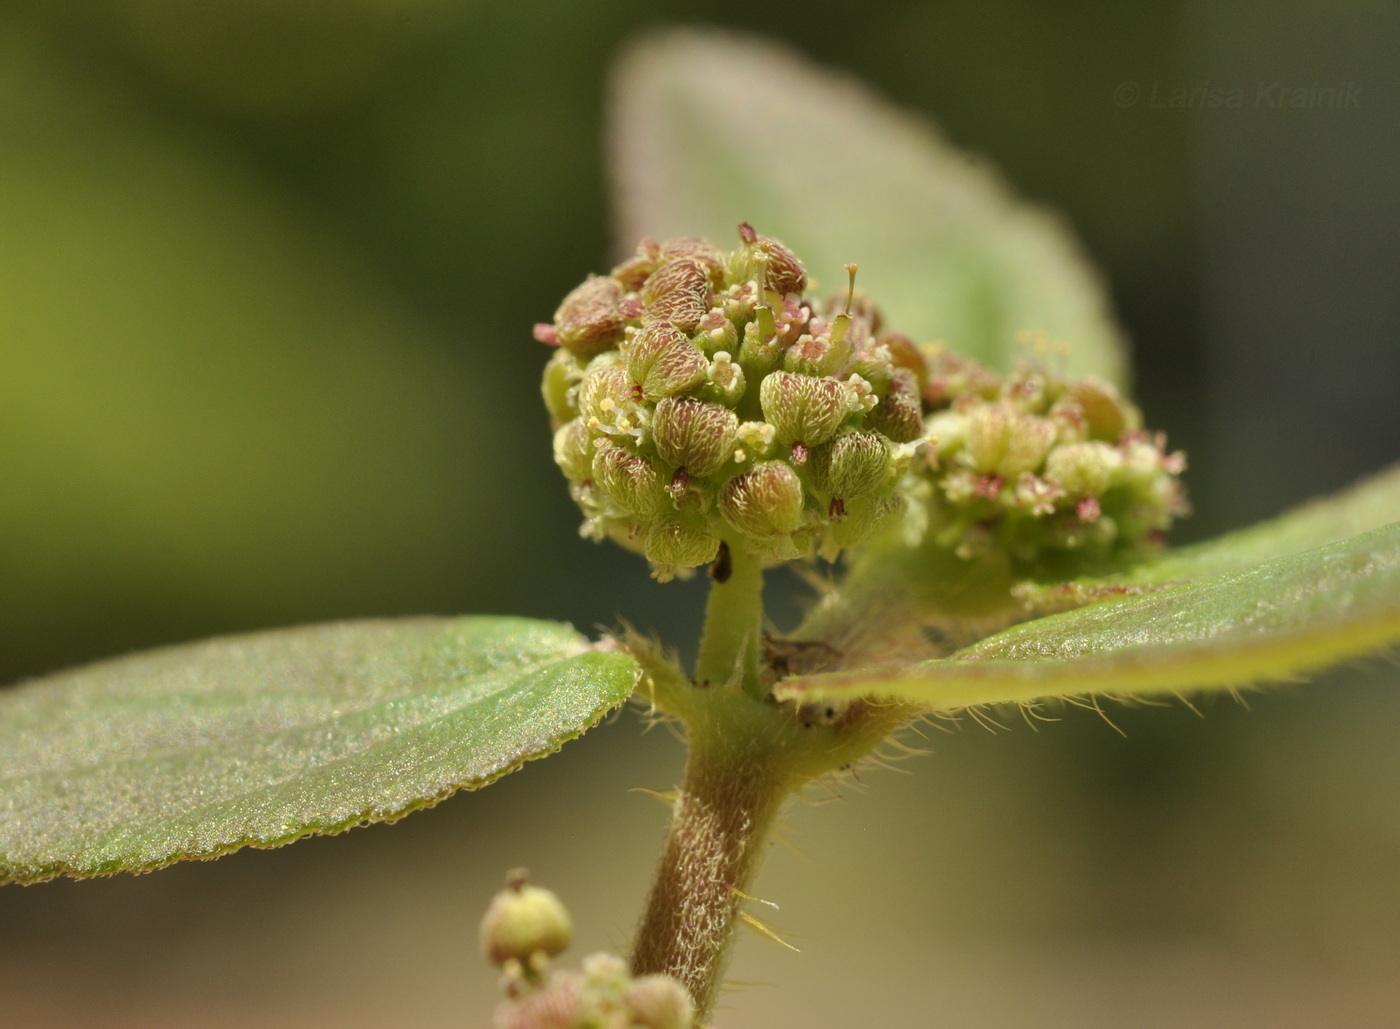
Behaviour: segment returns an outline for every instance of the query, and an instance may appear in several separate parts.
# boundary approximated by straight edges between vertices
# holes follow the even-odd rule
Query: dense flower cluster
[[[585,518],[582,532],[643,551],[661,579],[714,560],[723,541],[772,563],[819,553],[828,558],[901,522],[910,534],[926,533],[967,557],[992,546],[1029,560],[1045,549],[1103,549],[1148,540],[1185,509],[1177,477],[1183,461],[1141,430],[1140,413],[1105,382],[1057,375],[1043,362],[1028,362],[1007,378],[936,346],[920,346],[884,326],[877,308],[851,288],[821,304],[806,297],[807,271],[790,249],[743,224],[738,249],[727,254],[705,239],[643,241],[635,255],[605,276],[592,276],[564,299],[552,323],[535,326],[535,337],[559,348],[545,370],[543,394],[555,427],[554,453]]]

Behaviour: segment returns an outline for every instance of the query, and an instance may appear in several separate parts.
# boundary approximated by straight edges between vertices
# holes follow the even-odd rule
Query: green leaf
[[[900,668],[870,669],[810,676],[781,683],[778,695],[805,699],[875,695],[945,709],[1092,693],[1125,697],[1231,687],[1310,672],[1400,642],[1400,526],[1398,522],[1343,541],[1224,574],[1088,606],[1016,625],[947,657]]]
[[[638,676],[634,659],[595,648],[569,626],[523,619],[471,617],[347,622],[218,639],[108,661],[20,685],[0,694],[0,881],[34,882],[63,874],[82,876],[155,869],[185,858],[213,858],[247,845],[272,848],[311,833],[334,833],[365,823],[393,820],[461,790],[481,787],[578,736],[628,697]]]
[[[741,219],[791,245],[828,290],[845,287],[844,263],[859,262],[861,285],[882,306],[890,325],[921,340],[938,340],[1004,370],[1013,361],[1017,334],[1028,331],[1070,344],[1069,369],[1123,383],[1128,373],[1123,337],[1111,318],[1103,286],[1060,219],[1018,200],[989,166],[948,144],[926,120],[891,107],[853,80],[817,68],[784,49],[738,35],[712,31],[680,30],[646,36],[620,62],[611,106],[612,154],[620,242],[629,249],[638,238],[699,235],[730,242]]]

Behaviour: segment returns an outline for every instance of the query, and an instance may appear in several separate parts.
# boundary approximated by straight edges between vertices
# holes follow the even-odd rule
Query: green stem
[[[775,774],[774,763],[759,755],[699,744],[692,734],[692,747],[675,804],[672,823],[635,946],[632,963],[633,974],[666,973],[683,982],[696,1002],[697,1024],[706,1023],[732,950],[736,917],[761,862],[767,840],[784,800],[797,783]]]
[[[759,681],[759,643],[762,626],[762,603],[763,571],[761,558],[749,555],[742,543],[726,544],[728,559],[728,576],[722,581],[713,578],[707,602],[705,623],[694,676],[699,684],[723,686],[737,677],[744,692],[758,700],[764,691]]]

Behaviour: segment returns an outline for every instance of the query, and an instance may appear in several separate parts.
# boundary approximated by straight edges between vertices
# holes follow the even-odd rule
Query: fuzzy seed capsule
[[[702,352],[691,343],[686,335],[668,321],[657,321],[649,324],[635,334],[625,348],[626,369],[633,382],[639,386],[644,400],[653,401],[687,391],[705,382],[708,377],[709,363]]]
[[[692,259],[699,263],[705,270],[712,286],[717,287],[723,282],[726,260],[725,254],[714,243],[699,237],[679,237],[665,242],[660,248],[660,258],[664,262],[683,257]]]
[[[995,474],[1008,479],[1038,468],[1054,442],[1056,431],[1054,423],[1048,420],[1021,413],[1002,403],[978,405],[967,414],[966,448],[978,471]]]
[[[651,519],[664,511],[669,502],[662,474],[650,460],[608,440],[602,440],[597,444],[592,463],[592,475],[599,488],[619,507],[643,519]]]
[[[748,473],[738,476],[726,483],[720,495],[720,511],[732,527],[752,537],[763,538],[793,532],[802,525],[804,501],[803,487],[795,472],[785,462],[773,461],[760,464]]]
[[[691,476],[706,477],[717,472],[730,460],[738,438],[739,420],[733,412],[721,406],[687,398],[668,397],[657,403],[652,424],[652,434],[658,453],[668,464],[685,468]]]
[[[850,411],[850,391],[846,384],[827,378],[819,378],[779,371],[771,373],[763,381],[760,388],[760,404],[767,422],[773,426],[779,439],[786,444],[802,443],[808,447],[817,446],[831,438]]]
[[[693,333],[709,310],[709,276],[705,265],[693,257],[680,257],[663,264],[646,280],[641,290],[641,299],[646,306],[645,317],[648,321],[667,321],[685,333]]]
[[[506,888],[495,896],[481,924],[480,937],[483,953],[498,966],[514,960],[529,968],[537,953],[549,958],[565,949],[571,940],[572,928],[570,917],[557,896],[548,890],[526,884],[524,872],[519,870],[511,874]]]
[[[621,286],[610,277],[590,276],[585,282],[567,295],[556,312],[554,320],[558,343],[581,358],[588,358],[611,348],[620,340],[625,322],[620,306],[622,295]]]
[[[581,420],[576,418],[566,423],[556,431],[553,442],[554,459],[560,469],[572,483],[580,483],[589,478],[592,473],[593,448],[591,434]]]
[[[910,442],[921,437],[924,433],[922,408],[916,376],[911,370],[896,367],[892,372],[887,393],[865,419],[866,427],[878,431],[895,442]]]
[[[665,582],[672,577],[675,569],[696,567],[709,564],[716,559],[720,542],[718,537],[704,530],[670,522],[663,522],[652,526],[645,539],[644,552],[646,558],[658,566],[658,578]]]
[[[879,488],[885,481],[891,469],[891,443],[877,432],[843,432],[829,443],[811,450],[809,455],[808,470],[818,488],[835,497],[848,501],[865,495]]]

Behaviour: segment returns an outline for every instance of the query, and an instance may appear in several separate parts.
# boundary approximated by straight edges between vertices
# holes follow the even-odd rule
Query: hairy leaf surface
[[[844,263],[860,264],[860,283],[883,309],[890,325],[920,340],[939,341],[1004,370],[1015,356],[1017,334],[1034,331],[1070,344],[1069,369],[1123,383],[1128,371],[1123,337],[1110,316],[1104,289],[1060,219],[1018,200],[991,167],[948,144],[930,123],[886,104],[855,81],[817,68],[788,51],[741,35],[681,29],[646,37],[622,61],[614,86],[611,126],[619,241],[627,249],[644,236],[704,235],[730,246],[741,219],[792,246],[827,291],[845,288]]]
[[[1018,624],[944,658],[906,666],[826,674],[788,680],[778,688],[783,697],[883,696],[943,709],[1091,693],[1130,696],[1231,687],[1302,674],[1400,642],[1400,526],[1398,522],[1346,540],[1230,572],[1100,603]]]
[[[469,617],[346,622],[211,640],[111,660],[23,684],[0,693],[0,881],[36,881],[62,874],[85,876],[158,868],[184,858],[212,858],[244,846],[276,847],[310,833],[335,833],[368,822],[393,820],[461,789],[481,787],[579,735],[629,696],[637,675],[635,662],[623,654],[596,650],[569,626],[525,619]]]

